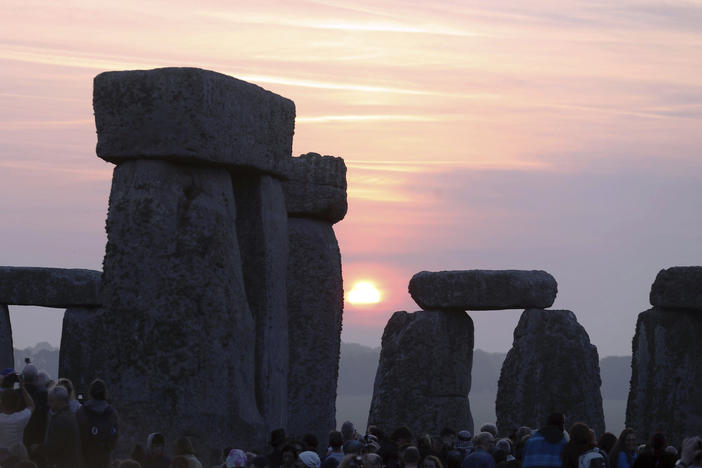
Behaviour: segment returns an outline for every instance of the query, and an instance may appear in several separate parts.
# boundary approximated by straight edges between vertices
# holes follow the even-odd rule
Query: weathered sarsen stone
[[[101,278],[101,272],[92,270],[34,267],[18,267],[2,266],[0,270],[0,304],[19,305],[29,305],[62,308],[76,306],[97,306],[102,303],[99,294]]]
[[[702,310],[702,266],[679,266],[661,270],[658,274],[652,286],[650,294],[650,304],[656,307],[674,309],[691,309]]]
[[[94,79],[93,103],[98,134],[97,153],[99,157],[114,163],[138,159],[164,159],[174,162],[204,163],[210,165],[222,165],[283,176],[287,170],[287,163],[291,154],[295,114],[295,106],[292,101],[252,84],[216,72],[194,68],[162,68],[150,70],[103,72]]]
[[[173,164],[165,161],[137,160],[121,162],[114,170],[107,223],[107,241],[102,289],[104,342],[109,351],[91,375],[100,375],[105,379],[120,413],[120,444],[126,448],[143,442],[154,427],[165,433],[168,441],[186,434],[192,438],[197,451],[206,457],[226,446],[257,446],[261,442],[263,423],[254,398],[255,320],[247,302],[236,228],[236,206],[230,173],[226,169]]]
[[[696,310],[674,310],[655,307],[639,314],[633,344],[632,375],[626,415],[626,425],[635,429],[640,440],[645,440],[652,432],[663,431],[669,443],[679,447],[684,437],[702,433],[702,349],[702,315]]]
[[[504,361],[499,380],[496,404],[497,425],[501,434],[508,434],[520,426],[541,427],[551,412],[563,412],[569,422],[585,421],[598,435],[604,432],[604,418],[600,388],[601,384],[598,353],[596,347],[590,343],[589,336],[571,311],[530,309],[524,311],[514,332],[514,342]]]
[[[59,354],[59,376],[68,378],[72,381],[76,393],[87,394],[91,380],[98,376],[93,374],[99,365],[112,350],[107,344],[105,339],[109,331],[105,329],[103,318],[105,312],[102,308],[74,307],[66,310],[64,314],[62,329],[63,330]]]
[[[288,212],[290,216],[319,219],[333,224],[343,219],[346,214],[348,208],[346,191],[347,187],[346,174],[347,170],[343,158],[328,156],[322,156],[316,153],[307,153],[291,159],[289,165],[288,180],[283,184]]]
[[[266,423],[265,434],[274,429],[287,426],[288,328],[287,292],[286,284],[288,253],[288,220],[281,182],[268,175],[257,176],[246,174],[233,177],[234,192],[237,203],[237,216],[236,225],[242,261],[247,299],[256,323],[256,355],[255,394],[258,407]]]
[[[414,275],[409,284],[409,293],[418,305],[426,310],[435,309],[485,310],[544,308],[550,307],[554,302],[557,292],[557,284],[553,276],[542,270],[459,270],[433,272],[423,271]]]
[[[368,421],[368,425],[377,425],[388,433],[398,427],[405,425],[414,433],[437,433],[444,427],[473,430],[473,423],[470,411],[468,395],[470,390],[474,337],[473,320],[464,311],[420,311],[412,313],[395,312],[386,325],[382,339],[382,345]]]
[[[288,428],[290,434],[300,436],[307,432],[314,432],[321,442],[327,440],[329,431],[335,428],[335,407],[339,360],[343,302],[343,286],[339,246],[332,227],[330,223],[316,220],[290,217],[288,221],[289,256],[287,281],[288,301],[289,347],[288,408]]]
[[[12,336],[12,332],[9,314],[9,310],[7,306],[8,305],[0,304],[0,368],[4,369],[14,367],[14,352]]]

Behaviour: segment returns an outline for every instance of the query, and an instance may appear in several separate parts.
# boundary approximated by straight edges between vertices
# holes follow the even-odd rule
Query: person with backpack
[[[105,383],[100,379],[95,379],[90,385],[88,394],[89,398],[78,410],[76,414],[81,440],[83,458],[86,467],[95,468],[109,468],[111,461],[111,455],[116,445],[118,438],[118,414],[107,401],[107,391]]]
[[[600,450],[596,447],[594,433],[585,423],[574,423],[569,430],[570,439],[566,444],[562,452],[563,468],[607,468],[607,462]]]

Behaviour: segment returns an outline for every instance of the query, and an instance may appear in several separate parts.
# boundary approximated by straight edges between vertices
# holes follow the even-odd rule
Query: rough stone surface
[[[458,270],[433,272],[423,271],[414,275],[409,284],[409,292],[417,304],[423,309],[494,310],[509,309],[546,308],[552,306],[557,293],[557,283],[551,275],[542,270]]]
[[[0,304],[0,368],[4,369],[14,367],[14,352],[12,336],[12,332],[9,314],[9,310],[7,306],[8,305]]]
[[[195,68],[160,68],[162,69],[109,72],[102,73],[94,79],[93,104],[98,135],[97,154],[103,159],[116,163],[127,160],[147,158],[224,165],[284,176],[291,153],[294,129],[295,107],[293,102],[257,86],[219,73]]]
[[[634,428],[640,440],[645,440],[652,432],[663,431],[670,445],[680,446],[683,438],[693,434],[702,434],[702,339],[702,314],[694,310],[672,310],[655,307],[639,314],[633,344],[632,375],[626,415],[626,426]]]
[[[91,381],[99,375],[93,375],[98,364],[104,357],[104,353],[111,351],[106,348],[104,338],[106,334],[103,321],[104,309],[96,308],[68,308],[64,314],[59,355],[59,376],[69,378],[73,383],[76,393],[82,393],[87,394]]]
[[[322,444],[327,440],[329,432],[335,428],[335,410],[343,304],[343,289],[340,251],[332,226],[326,222],[300,218],[288,218],[289,257],[287,281],[289,325],[289,358],[288,399],[289,403],[288,432],[293,435],[301,436],[308,432],[314,432]]]
[[[674,267],[661,270],[658,274],[652,286],[650,294],[650,304],[657,307],[675,309],[691,309],[702,310],[702,266],[688,266],[686,267]]]
[[[98,306],[101,302],[99,294],[101,278],[101,272],[92,270],[31,267],[13,267],[5,266],[0,268],[0,304],[17,305],[28,305],[63,308],[77,306]]]
[[[542,427],[551,412],[563,412],[567,419],[566,424],[581,421],[593,428],[596,434],[603,434],[605,426],[600,388],[601,384],[598,353],[596,347],[590,343],[589,336],[571,311],[530,309],[524,311],[514,332],[514,342],[504,361],[499,380],[496,404],[497,425],[501,434],[508,434],[519,426]]]
[[[335,223],[343,219],[347,211],[347,197],[346,166],[342,158],[330,156],[322,156],[316,153],[307,153],[295,158],[291,158],[289,166],[288,179],[284,184],[285,195],[289,216],[313,218]]]
[[[260,411],[266,423],[265,433],[287,425],[288,334],[287,290],[286,286],[288,247],[287,213],[281,183],[270,176],[253,176],[249,175],[233,178],[234,191],[237,202],[237,219],[236,224],[248,302],[256,321],[256,400]]]
[[[102,286],[104,342],[111,344],[103,362],[89,375],[101,375],[106,381],[120,414],[122,448],[144,442],[149,432],[157,429],[164,432],[167,440],[174,440],[184,434],[190,436],[205,464],[224,446],[255,447],[262,442],[263,420],[257,408],[254,389],[255,361],[255,320],[247,303],[236,229],[236,207],[230,172],[220,168],[183,166],[162,161],[139,160],[120,163],[114,170],[107,223],[107,242]]]
[[[473,433],[473,425],[468,396],[470,389],[474,339],[474,328],[472,319],[463,311],[420,311],[413,313],[395,312],[386,325],[382,339],[382,345],[368,421],[368,425],[377,425],[388,433],[405,424],[415,434],[429,433],[437,434],[445,427],[452,427],[458,430],[466,429]]]

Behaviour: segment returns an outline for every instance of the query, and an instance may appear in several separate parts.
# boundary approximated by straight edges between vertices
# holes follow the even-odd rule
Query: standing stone
[[[626,426],[634,428],[640,440],[646,440],[652,432],[663,431],[669,443],[679,447],[684,437],[702,433],[702,342],[702,314],[694,310],[672,310],[655,307],[639,314],[633,344],[632,375],[626,415]]]
[[[102,286],[105,358],[92,375],[101,375],[106,381],[120,417],[122,447],[133,447],[135,443],[144,443],[148,434],[156,429],[164,432],[168,441],[186,434],[191,437],[197,452],[208,458],[225,446],[253,447],[261,442],[263,423],[254,398],[255,320],[247,303],[236,229],[236,207],[230,174],[226,169],[201,167],[150,160],[137,160],[120,163],[114,170],[107,223],[107,242]]]
[[[549,414],[553,412],[565,413],[567,424],[580,421],[586,423],[599,435],[603,434],[605,426],[600,388],[601,384],[598,353],[596,347],[590,343],[588,334],[570,310],[552,310],[530,309],[524,311],[514,332],[514,342],[504,361],[498,385],[496,404],[497,425],[501,434],[508,434],[520,426],[539,427],[544,425]]]
[[[288,250],[287,212],[281,183],[270,176],[241,175],[233,178],[235,197],[237,201],[237,218],[236,226],[241,254],[247,299],[256,323],[255,367],[255,392],[257,404],[266,424],[265,433],[287,425],[288,334],[287,290],[286,285]]]
[[[93,374],[101,361],[105,358],[104,352],[112,352],[105,349],[105,338],[108,332],[104,327],[104,308],[70,308],[65,311],[63,321],[61,343],[59,353],[59,368],[58,373],[60,377],[67,377],[72,381],[76,393],[83,393],[87,395],[90,383],[98,376]]]
[[[544,271],[504,270],[460,270],[432,272],[424,271],[414,274],[409,284],[409,293],[422,309],[493,310],[513,309],[546,308],[552,306],[557,293],[557,284],[553,276]]]
[[[687,267],[674,267],[661,270],[658,274],[652,286],[650,294],[650,304],[656,307],[674,309],[691,309],[702,310],[702,266],[689,266]]]
[[[11,324],[10,319],[8,306],[0,303],[0,368],[4,369],[9,368],[14,368],[14,353]]]
[[[388,433],[401,426],[407,426],[415,434],[427,433],[435,434],[445,427],[452,427],[458,430],[466,429],[473,432],[473,424],[468,397],[470,389],[474,339],[474,328],[472,319],[463,311],[420,311],[413,313],[395,312],[386,325],[382,339],[382,345],[368,421],[368,425],[377,425]]]
[[[327,439],[329,431],[335,428],[335,407],[340,349],[340,340],[343,304],[343,288],[340,251],[332,226],[327,222],[309,219],[290,217],[288,223],[289,257],[287,278],[289,330],[288,427],[290,434],[300,436],[307,432],[314,432],[323,445]]]

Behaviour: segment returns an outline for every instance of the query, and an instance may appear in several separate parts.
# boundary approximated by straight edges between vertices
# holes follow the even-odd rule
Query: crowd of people
[[[338,431],[330,431],[328,440],[320,441],[312,432],[300,438],[288,437],[282,428],[270,434],[270,447],[257,453],[238,448],[225,448],[214,468],[702,468],[702,437],[692,436],[685,439],[679,449],[667,444],[664,433],[654,433],[646,444],[639,445],[635,431],[626,428],[619,437],[605,432],[596,441],[595,432],[584,423],[575,423],[566,431],[563,414],[553,413],[541,428],[520,427],[507,437],[500,438],[495,424],[485,424],[474,437],[469,431],[445,428],[438,434],[414,434],[404,426],[387,435],[378,427],[370,426],[364,436],[359,434],[351,422],[345,422]],[[167,441],[162,433],[151,433],[143,445],[136,445],[127,459],[114,459],[113,455],[119,436],[119,420],[117,412],[108,402],[107,386],[98,378],[90,384],[87,400],[78,402],[71,381],[63,378],[55,382],[29,362],[20,373],[8,368],[0,376],[0,468],[203,468],[188,437],[174,441],[172,454],[167,449]]]

